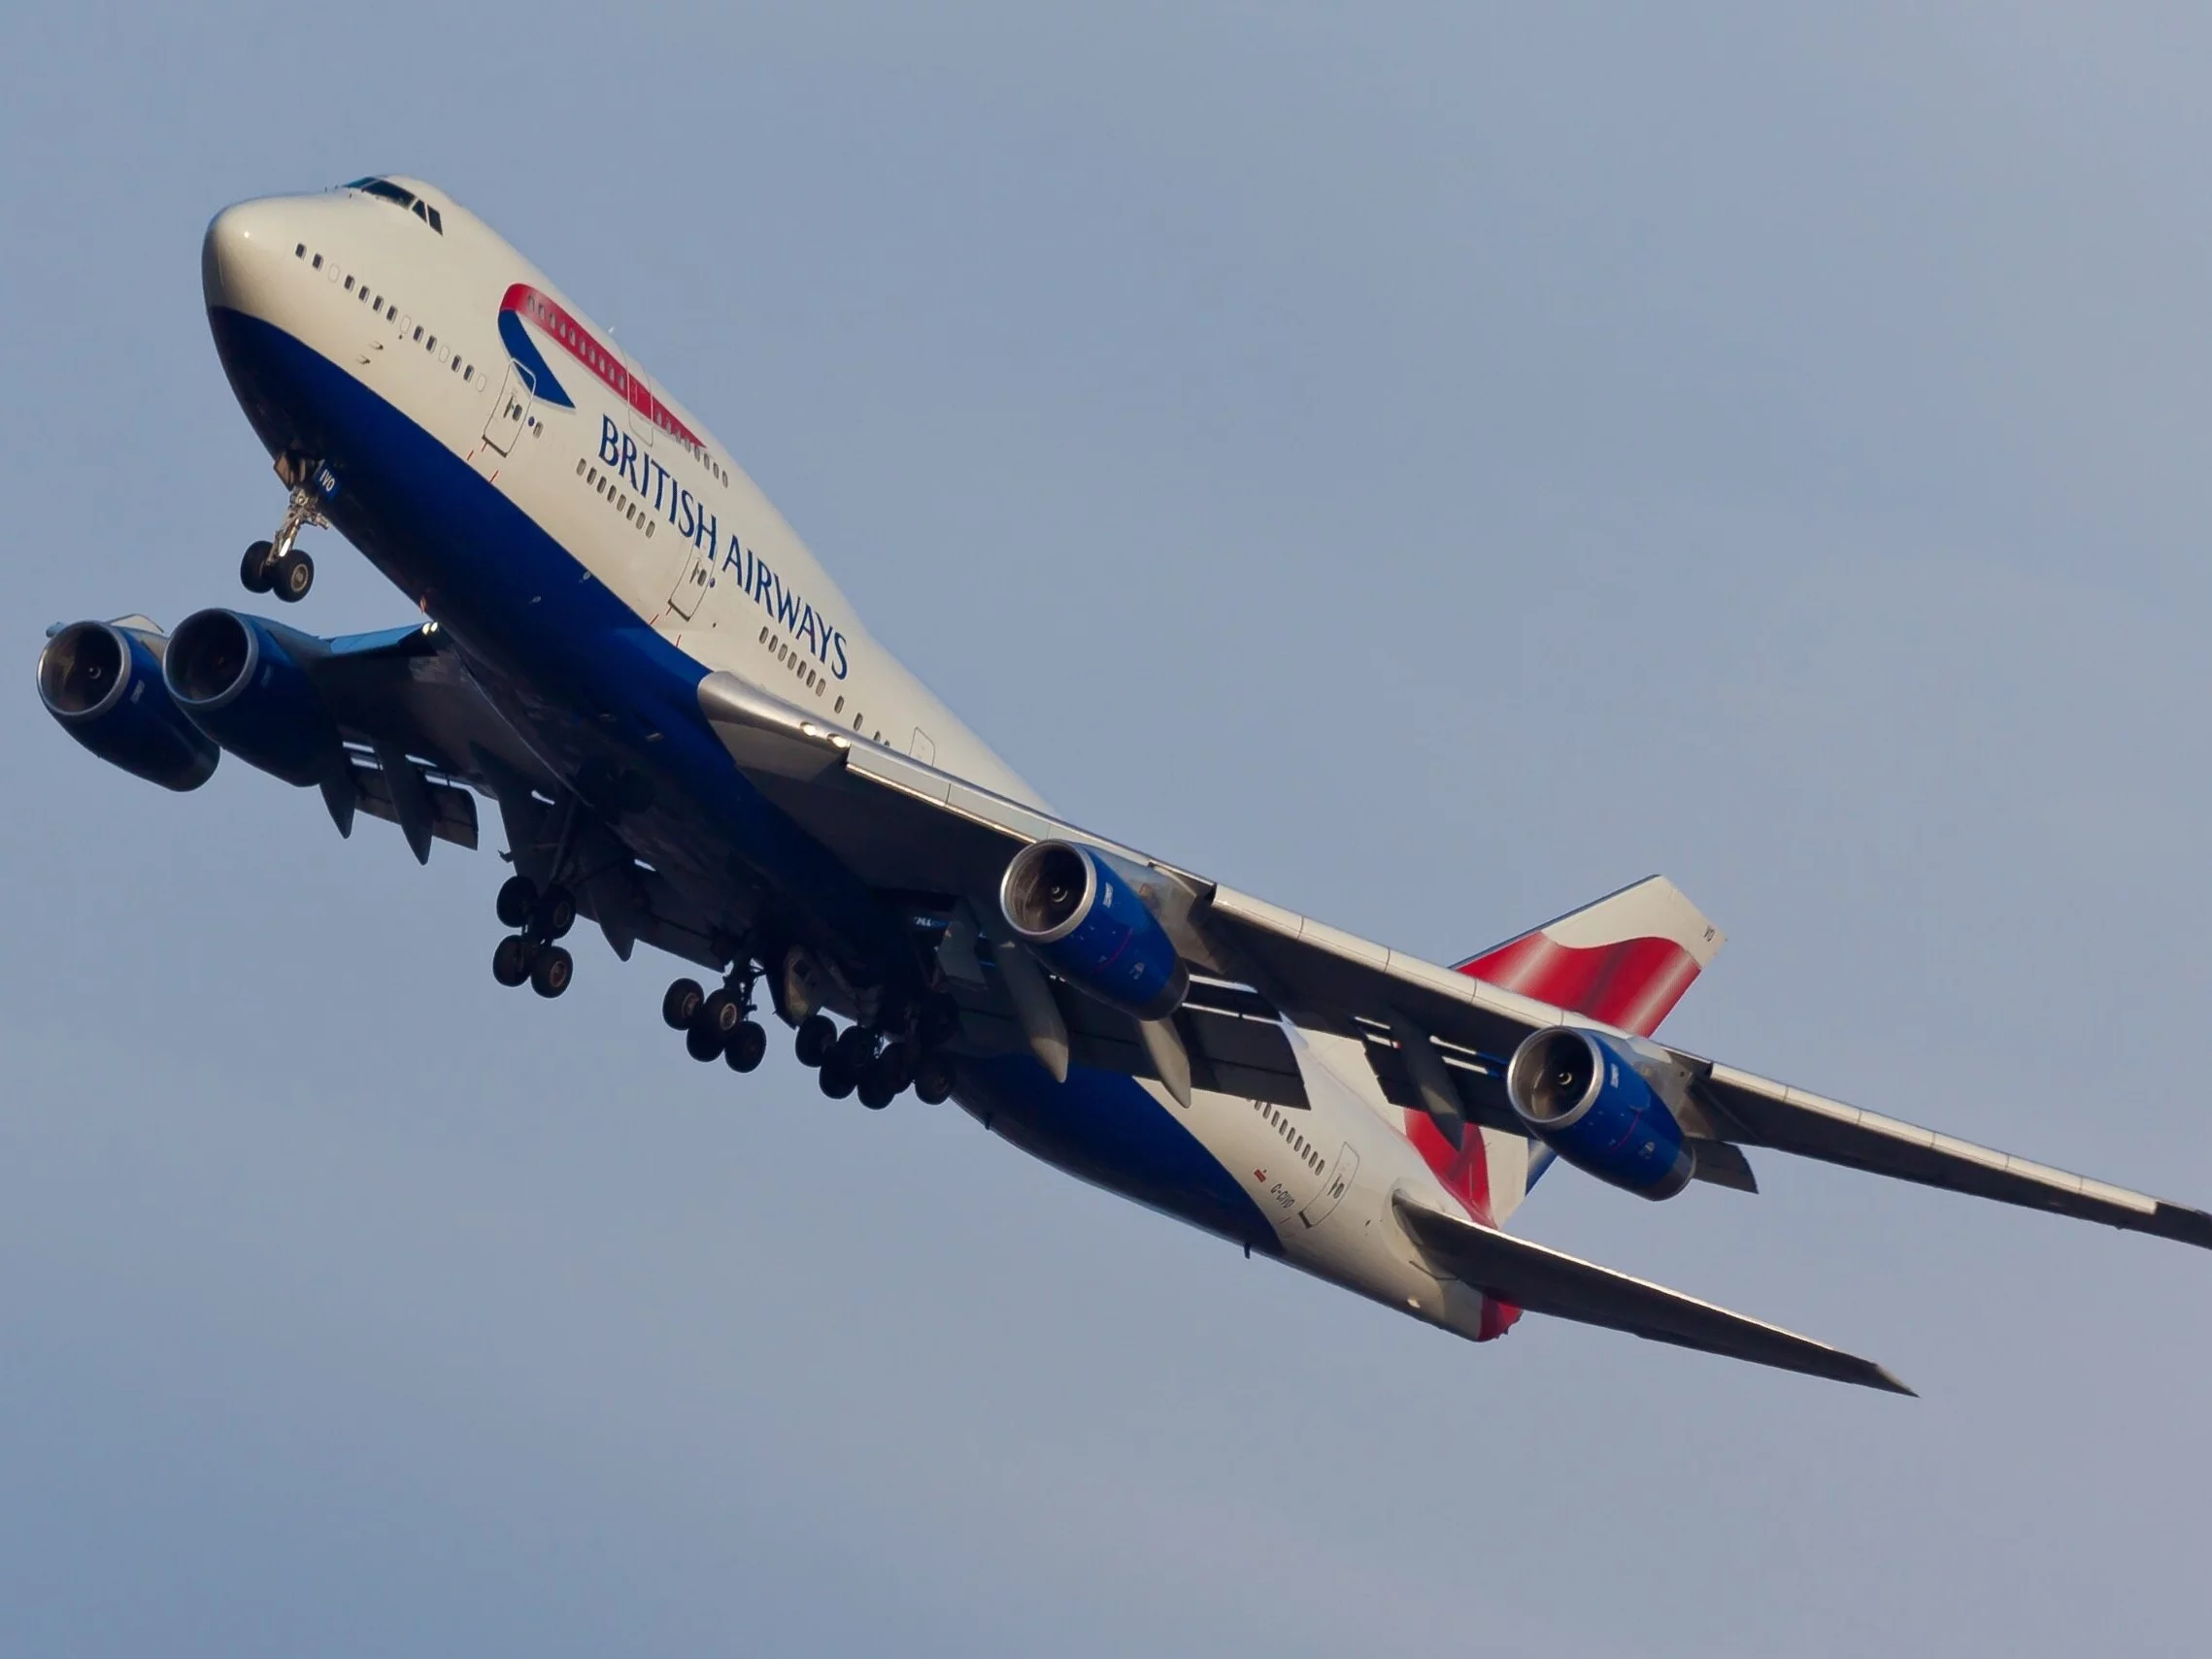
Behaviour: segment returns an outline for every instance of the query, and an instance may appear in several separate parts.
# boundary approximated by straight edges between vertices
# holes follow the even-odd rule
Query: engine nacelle
[[[106,622],[83,621],[55,631],[40,653],[37,677],[41,701],[65,731],[94,754],[145,780],[176,791],[195,790],[212,777],[220,754],[217,747],[181,711],[167,689],[156,648],[161,637]]]
[[[998,895],[1003,915],[1011,931],[1053,969],[1084,991],[1141,1019],[1160,1019],[1176,1011],[1188,991],[1189,977],[1179,951],[1138,887],[1144,877],[1094,849],[1064,841],[1043,841],[1026,847],[1007,866]]]
[[[1656,1200],[1675,1196],[1693,1178],[1695,1157],[1673,1112],[1637,1066],[1634,1051],[1597,1032],[1572,1027],[1553,1027],[1530,1034],[1516,1050],[1507,1069],[1507,1091],[1513,1109],[1528,1130],[1567,1161],[1605,1181]]]
[[[177,626],[162,665],[168,689],[190,721],[219,746],[254,766],[295,785],[319,783],[345,763],[334,724],[300,660],[324,648],[322,642],[262,619],[219,609],[198,612]]]

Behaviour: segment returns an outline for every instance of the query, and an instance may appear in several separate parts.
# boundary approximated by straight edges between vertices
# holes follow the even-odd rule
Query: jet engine
[[[1009,865],[1000,883],[1000,908],[1011,931],[1049,966],[1084,991],[1143,1020],[1163,1019],[1182,1004],[1190,979],[1181,955],[1142,892],[1149,876],[1089,847],[1063,841],[1042,841],[1027,846]]]
[[[295,786],[322,782],[343,763],[343,752],[329,714],[300,661],[324,649],[322,642],[282,626],[226,610],[211,609],[189,615],[173,634],[162,668],[168,689],[190,721],[223,749]]]
[[[1508,1064],[1506,1082],[1511,1106],[1527,1129],[1568,1162],[1605,1181],[1656,1200],[1673,1197],[1692,1179],[1695,1157],[1673,1112],[1639,1068],[1633,1049],[1600,1033],[1573,1027],[1555,1027],[1535,1032],[1522,1042]]]
[[[166,688],[158,648],[165,643],[158,633],[105,622],[82,621],[55,631],[40,653],[37,676],[41,701],[65,731],[94,754],[147,780],[176,791],[195,790],[212,776],[220,757],[217,747],[184,715]]]

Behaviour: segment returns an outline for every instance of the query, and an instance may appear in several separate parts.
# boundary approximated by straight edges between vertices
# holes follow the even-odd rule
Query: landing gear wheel
[[[272,581],[269,564],[273,548],[269,541],[255,541],[246,550],[241,561],[240,581],[249,593],[265,594],[271,590]]]
[[[731,1033],[724,1046],[723,1057],[730,1070],[743,1074],[753,1072],[761,1062],[765,1054],[768,1040],[766,1030],[755,1021],[746,1020]]]
[[[519,987],[529,977],[531,964],[529,946],[519,936],[510,935],[501,939],[494,951],[492,970],[495,981],[509,988]]]
[[[709,1025],[724,1043],[745,1019],[745,1009],[729,991],[722,989],[711,993],[704,999],[697,1019]]]
[[[853,1095],[856,1085],[856,1078],[840,1064],[833,1054],[820,1069],[819,1084],[822,1093],[832,1099],[843,1099]]]
[[[538,950],[530,966],[529,977],[532,987],[541,997],[552,998],[559,996],[567,989],[573,975],[573,958],[566,949],[557,946],[547,946]]]
[[[536,885],[528,877],[519,874],[509,878],[499,888],[495,903],[496,913],[501,924],[519,930],[527,923],[538,897]]]
[[[837,1039],[836,1028],[827,1016],[819,1013],[810,1015],[799,1023],[794,1041],[794,1052],[801,1065],[819,1068],[824,1064]]]
[[[892,1096],[906,1089],[913,1081],[915,1057],[912,1047],[904,1042],[895,1041],[888,1044],[875,1063],[889,1080]]]
[[[705,992],[698,982],[687,978],[680,978],[671,983],[664,995],[661,1013],[664,1021],[672,1030],[686,1030],[705,1001]]]
[[[296,603],[305,598],[312,587],[315,574],[313,559],[305,552],[293,547],[275,558],[270,569],[271,588],[279,599],[285,603]]]
[[[724,1050],[725,1042],[723,1034],[705,1017],[704,1008],[686,1030],[685,1043],[687,1052],[696,1061],[708,1063],[721,1056]]]
[[[939,1105],[951,1097],[955,1078],[955,1069],[950,1058],[940,1053],[931,1053],[923,1055],[915,1068],[914,1087],[918,1099],[927,1105]]]
[[[858,1024],[847,1028],[837,1039],[831,1056],[843,1069],[857,1080],[877,1058],[877,1033]]]
[[[862,1105],[872,1111],[881,1111],[888,1107],[897,1092],[892,1078],[880,1058],[863,1073],[857,1086],[858,1097]]]
[[[531,919],[540,936],[548,940],[558,940],[573,928],[576,918],[576,909],[573,895],[563,886],[556,884],[548,889],[535,905]]]

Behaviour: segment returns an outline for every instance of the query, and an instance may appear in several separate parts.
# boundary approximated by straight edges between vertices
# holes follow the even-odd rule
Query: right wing
[[[1711,1065],[1693,1086],[1720,1138],[1731,1144],[1766,1146],[1879,1175],[2085,1219],[2212,1249],[2212,1214],[2030,1161],[1827,1099],[1726,1066]]]
[[[1243,985],[1301,1026],[1363,1040],[1388,1096],[1399,1105],[1423,1104],[1407,1074],[1404,1032],[1426,1035],[1460,1097],[1466,1119],[1510,1132],[1525,1132],[1503,1097],[1505,1062],[1528,1034],[1557,1025],[1582,1025],[1632,1035],[1563,1008],[1370,942],[1081,829],[1036,807],[1011,800],[908,756],[839,731],[730,674],[713,674],[699,687],[703,712],[735,759],[779,805],[866,881],[887,890],[966,900],[980,918],[993,908],[998,879],[1015,853],[1039,839],[1065,838],[1154,867],[1194,894],[1184,956],[1194,974]],[[2212,1215],[1869,1113],[1671,1049],[1700,1109],[1684,1129],[1702,1145],[1721,1184],[1753,1185],[1737,1145],[1762,1145],[1934,1186],[2043,1210],[2212,1248]],[[1085,1061],[1145,1074],[1145,1049],[1123,1015],[1085,1010],[1114,1039],[1097,1044]],[[1178,1014],[1175,1024],[1202,1067],[1211,1035],[1198,1020]]]
[[[1765,1146],[1877,1174],[2212,1248],[2212,1213],[2089,1178],[1840,1103],[1677,1049],[1668,1049],[1700,1111],[1685,1120],[1685,1131],[1701,1145]],[[1558,1024],[1608,1029],[1597,1022],[1361,940],[1225,888],[1215,888],[1208,909],[1208,926],[1223,931],[1293,1005],[1309,1001],[1354,1012],[1354,1032],[1377,1051],[1379,1021],[1365,1011],[1381,1005],[1398,1009],[1430,1031],[1469,1103],[1471,1116],[1497,1127],[1517,1127],[1502,1091],[1505,1059],[1527,1033]],[[1391,1082],[1391,1062],[1378,1061],[1377,1074]]]
[[[1910,1395],[1915,1392],[1880,1365],[1777,1327],[1484,1226],[1419,1206],[1401,1197],[1393,1201],[1396,1213],[1425,1256],[1469,1286],[1527,1311],[1621,1331],[1642,1338],[1889,1392]]]

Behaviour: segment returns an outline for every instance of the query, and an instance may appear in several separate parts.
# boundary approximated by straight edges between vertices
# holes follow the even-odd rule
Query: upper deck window
[[[418,198],[410,192],[385,179],[370,177],[352,182],[346,186],[391,202],[420,218],[439,234],[443,235],[442,218],[438,210]]]

